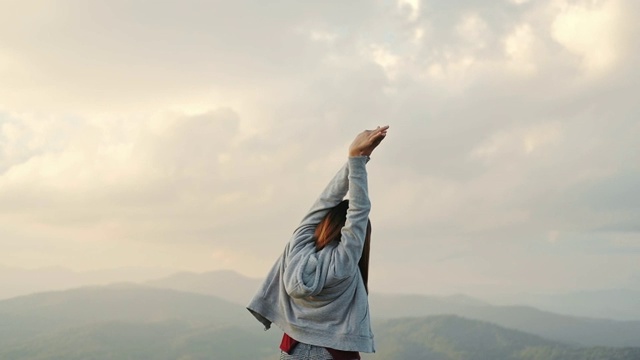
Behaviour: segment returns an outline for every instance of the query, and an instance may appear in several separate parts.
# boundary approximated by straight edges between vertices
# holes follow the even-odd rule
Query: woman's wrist
[[[367,161],[370,160],[370,156],[365,154],[351,154],[350,152],[349,156],[350,160],[352,158],[365,158]]]

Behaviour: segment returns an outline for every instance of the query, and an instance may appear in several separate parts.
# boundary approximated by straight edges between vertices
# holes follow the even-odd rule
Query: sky
[[[640,108],[637,98],[640,91],[640,3],[633,0],[478,0],[266,1],[6,0],[0,2],[0,266],[29,269],[57,266],[83,271],[134,266],[168,268],[198,272],[231,269],[252,277],[263,277],[285,247],[291,233],[322,189],[346,160],[349,142],[362,130],[388,124],[391,130],[368,164],[373,229],[370,285],[375,291],[425,293],[552,292],[622,288],[640,290]]]

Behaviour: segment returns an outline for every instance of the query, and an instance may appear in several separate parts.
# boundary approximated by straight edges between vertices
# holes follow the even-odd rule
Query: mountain
[[[365,359],[386,360],[402,359],[457,360],[582,360],[586,359],[601,360],[625,360],[640,359],[640,348],[583,348],[552,341],[533,335],[484,322],[453,316],[442,315],[433,317],[393,319],[374,324],[379,351],[374,355],[366,356]]]
[[[612,319],[619,320],[640,320],[640,291],[628,289],[609,289],[605,290],[597,290],[573,292],[554,294],[531,294],[527,293],[496,296],[494,302],[498,304],[509,305],[517,304],[530,306],[538,308],[542,310],[570,315]]]
[[[214,296],[240,304],[246,305],[257,290],[262,281],[261,279],[254,279],[246,277],[234,271],[215,271],[202,273],[181,272],[163,278],[147,281],[143,284],[156,287],[209,295]]]
[[[0,300],[18,296],[41,292],[70,289],[88,285],[105,285],[110,283],[127,281],[132,282],[141,282],[165,276],[175,272],[175,270],[162,268],[128,267],[80,272],[61,267],[48,267],[36,269],[24,269],[4,266],[0,265]]]
[[[123,321],[132,322],[158,322],[178,319],[194,324],[237,325],[254,325],[255,322],[243,307],[214,297],[171,290],[146,287],[130,284],[116,284],[118,285],[86,287],[70,290],[34,294],[0,301],[0,346],[15,339],[35,336],[57,330],[105,322]]]
[[[640,346],[640,321],[619,321],[569,316],[546,312],[528,306],[495,306],[478,303],[471,305],[442,298],[418,295],[393,295],[373,294],[369,297],[372,315],[375,319],[407,317],[417,317],[446,314],[452,314],[493,323],[510,328],[515,329],[558,341],[578,344],[586,346]]]
[[[263,279],[249,278],[234,271],[226,270],[224,271],[215,271],[202,273],[184,272],[176,273],[169,276],[144,282],[144,285],[156,287],[203,294],[221,298],[244,305],[247,304],[256,292]],[[491,305],[484,301],[468,296],[461,294],[446,296],[404,295],[395,296],[375,295],[379,298],[386,298],[391,299],[395,297],[400,297],[404,299],[413,299],[424,304],[437,307],[443,306],[447,308],[452,304],[463,306],[486,306]],[[384,300],[378,305],[383,306]]]
[[[410,295],[389,295],[373,293],[370,298],[373,319],[386,319],[402,317],[416,317],[434,315],[453,314],[472,319],[481,320],[534,334],[558,341],[591,346],[615,346],[619,347],[640,345],[640,321],[616,321],[563,315],[539,310],[528,306],[493,306],[485,302],[464,295],[442,296]],[[208,295],[200,300],[205,304],[226,300],[226,305],[215,306],[221,309],[232,307],[240,312],[245,311],[244,306],[255,292],[261,281],[260,279],[252,279],[231,271],[217,271],[198,274],[184,272],[144,282],[144,286],[136,288],[130,284],[129,292],[146,291],[149,305],[161,299],[170,300],[175,294]],[[21,297],[16,303],[28,302],[43,297],[48,299],[49,306],[58,301],[62,303],[64,299],[55,300],[57,296],[70,293],[64,292],[37,294],[33,297]],[[115,295],[111,293],[105,297],[94,293],[95,297],[78,300],[74,314],[92,303],[97,304]],[[33,317],[31,329],[38,326],[48,329],[55,325],[52,318]],[[113,287],[73,289],[80,294],[94,288],[97,292],[125,286],[121,285]],[[95,306],[89,315],[97,319],[103,310]],[[0,301],[0,321],[3,309],[14,303],[11,301]],[[0,337],[8,328],[0,322]],[[141,313],[153,309],[152,305],[145,309],[140,309]],[[11,330],[14,334],[21,331],[19,327]],[[121,309],[122,314],[130,314],[127,309]],[[128,317],[124,316],[119,318],[115,316],[111,320],[117,320]],[[28,310],[36,314],[40,310],[32,309]],[[69,270],[56,269],[62,274]],[[129,303],[125,308],[136,309]],[[4,274],[7,275],[7,269],[3,268]],[[195,310],[201,306],[193,305]],[[165,293],[168,289],[174,291]],[[212,295],[215,299],[209,300]]]
[[[264,332],[262,327],[243,306],[221,299],[205,295],[124,283],[105,286],[84,287],[70,290],[33,294],[0,301],[0,359],[153,359],[211,359],[212,354],[221,359],[267,359],[273,354],[277,354],[277,345],[282,334],[277,331]]]
[[[181,320],[167,320],[154,322],[128,321],[111,321],[54,330],[33,337],[29,337],[0,346],[0,358],[4,360],[24,360],[28,359],[49,360],[84,360],[88,359],[101,360],[139,360],[143,359],[164,360],[207,360],[211,359],[230,360],[276,360],[278,356],[277,345],[281,335],[272,331],[266,333],[260,329],[255,328],[251,329],[238,326],[223,326],[207,324],[197,325]]]
[[[282,332],[275,328],[265,333],[260,326],[242,306],[210,296],[130,284],[119,284],[111,286],[92,287],[24,296],[0,301],[0,359],[7,360],[114,360],[136,360],[143,359],[166,360],[203,360],[207,359],[230,360],[278,360],[278,345]],[[586,348],[572,346],[485,322],[449,315],[431,317],[379,320],[374,322],[378,354],[362,356],[367,360],[424,359],[447,360],[576,360],[580,359],[633,360],[640,358],[640,348]]]
[[[559,341],[590,346],[640,346],[640,321],[616,321],[563,315],[539,310],[528,306],[495,306],[480,300],[463,295],[441,296],[413,295],[395,295],[372,293],[370,297],[371,312],[373,319],[383,319],[403,317],[417,317],[433,315],[452,314],[474,319],[486,321],[510,328],[516,329]],[[248,302],[255,292],[261,280],[248,278],[234,272],[222,272],[218,271],[200,274],[182,273],[145,283],[154,286],[205,294],[218,297],[244,305]]]

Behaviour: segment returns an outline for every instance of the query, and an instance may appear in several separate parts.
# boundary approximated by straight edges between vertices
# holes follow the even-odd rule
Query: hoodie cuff
[[[366,155],[360,155],[356,156],[351,156],[350,155],[349,160],[350,162],[353,158],[354,161],[360,161],[364,160],[365,164],[369,162],[370,160],[370,156]]]

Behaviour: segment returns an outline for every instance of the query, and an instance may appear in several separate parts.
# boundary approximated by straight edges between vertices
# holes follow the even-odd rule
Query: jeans
[[[332,360],[331,354],[323,347],[316,346],[303,343],[298,343],[289,355],[283,351],[281,351],[280,360]]]

